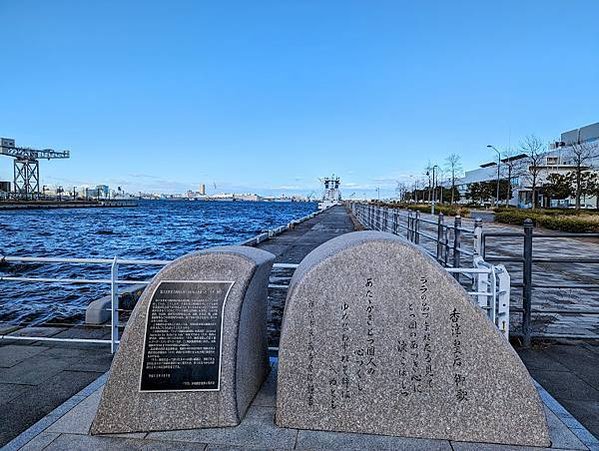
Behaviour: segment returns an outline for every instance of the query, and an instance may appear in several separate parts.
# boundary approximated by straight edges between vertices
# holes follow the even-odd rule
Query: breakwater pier
[[[0,341],[0,390],[2,406],[0,417],[2,444],[18,438],[9,444],[17,449],[28,444],[30,449],[105,448],[109,449],[166,447],[175,449],[182,447],[204,449],[208,446],[246,446],[252,448],[292,449],[297,448],[356,447],[364,449],[456,449],[481,446],[456,442],[328,432],[300,431],[278,427],[271,421],[274,412],[276,365],[256,398],[245,421],[235,428],[128,434],[122,437],[90,436],[88,432],[100,399],[101,392],[112,357],[108,346],[82,343],[46,342],[25,342],[9,339],[11,335],[35,334],[50,338],[86,337],[107,338],[109,333],[106,328],[90,327],[32,327],[19,330],[3,330],[9,336]],[[560,404],[562,395],[594,397],[594,390],[599,390],[588,377],[590,365],[599,362],[598,348],[590,341],[549,344],[518,351],[529,370],[540,375],[560,371],[564,379],[562,383],[543,384],[547,390],[539,389],[547,412],[553,447],[565,449],[591,449],[592,439],[583,437],[585,428],[567,426],[583,424],[592,431],[594,426],[592,405],[586,405],[589,413],[585,415],[581,410],[574,420]],[[345,206],[336,206],[276,234],[248,244],[273,254],[275,259],[269,282],[269,346],[276,349],[286,293],[280,286],[287,284],[296,266],[313,250],[329,240],[353,231],[360,225]],[[584,355],[585,365],[573,365],[577,354]]]

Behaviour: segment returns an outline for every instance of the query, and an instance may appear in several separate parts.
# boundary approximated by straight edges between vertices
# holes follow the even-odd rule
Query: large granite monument
[[[228,426],[238,425],[269,371],[266,326],[267,286],[274,255],[251,247],[231,246],[211,249],[182,257],[162,269],[145,290],[126,327],[107,382],[91,432],[95,434]]]
[[[532,380],[522,362],[506,340],[456,281],[435,261],[412,244],[396,236],[379,232],[355,232],[331,240],[310,253],[299,266],[292,279],[287,299],[280,340],[276,421],[282,427],[524,445],[549,446],[549,436],[543,407]]]

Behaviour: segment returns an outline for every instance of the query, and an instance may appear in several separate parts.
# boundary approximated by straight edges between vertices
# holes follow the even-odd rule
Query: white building
[[[564,175],[571,172],[575,169],[572,154],[572,145],[581,143],[597,149],[595,156],[588,164],[588,170],[599,170],[599,122],[581,128],[565,132],[561,134],[560,140],[549,144],[548,149],[541,157],[541,163],[536,166],[538,175],[537,186],[537,205],[551,207],[566,206],[573,206],[575,202],[574,198],[566,199],[562,201],[545,199],[543,194],[539,188],[546,182],[549,175],[555,173]],[[513,167],[511,176],[512,197],[509,201],[510,205],[529,209],[532,205],[531,171],[529,158],[524,153],[500,160],[500,179],[508,179],[508,162]],[[465,176],[456,181],[463,203],[467,203],[466,194],[469,190],[469,186],[474,183],[497,181],[497,161],[482,164],[478,169],[465,171]],[[594,196],[588,196],[581,200],[582,207],[595,207],[596,201]],[[444,187],[450,187],[452,183],[446,182]]]

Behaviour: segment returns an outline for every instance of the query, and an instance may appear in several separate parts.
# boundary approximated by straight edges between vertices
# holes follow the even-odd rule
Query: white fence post
[[[498,281],[497,296],[497,320],[496,322],[500,330],[504,335],[506,339],[509,339],[510,317],[510,298],[511,282],[509,273],[503,265],[498,265],[493,268],[495,268]]]
[[[111,266],[111,353],[115,353],[118,347],[119,333],[119,304],[118,281],[118,258],[115,256]]]
[[[474,228],[474,241],[473,245],[474,249],[474,254],[476,255],[483,256],[482,243],[482,221],[480,218],[476,218]]]

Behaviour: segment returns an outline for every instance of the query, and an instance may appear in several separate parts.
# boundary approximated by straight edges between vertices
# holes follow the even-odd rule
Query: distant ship
[[[341,193],[339,188],[340,184],[340,178],[333,175],[330,177],[326,177],[321,180],[324,186],[324,190],[322,200],[318,205],[319,210],[324,210],[340,203],[341,201]]]

